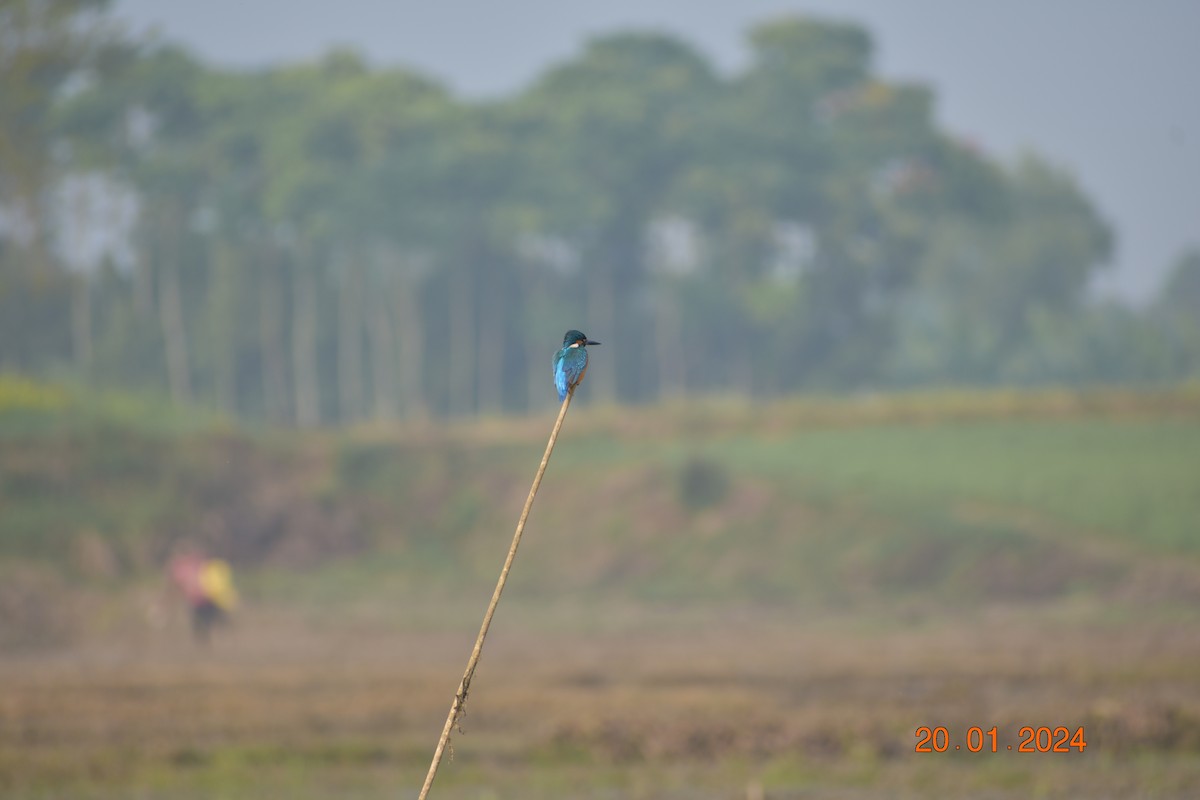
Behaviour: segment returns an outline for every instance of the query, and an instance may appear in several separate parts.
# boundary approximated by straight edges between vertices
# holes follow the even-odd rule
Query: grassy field
[[[1105,534],[1137,546],[1164,552],[1198,553],[1200,537],[1192,526],[1200,516],[1200,427],[1195,420],[1098,420],[1056,421],[987,422],[930,427],[892,426],[867,429],[807,432],[766,443],[745,440],[710,450],[748,472],[783,474],[816,490],[837,495],[855,493],[885,503],[951,508],[966,503],[1030,512],[1098,534]]]
[[[471,693],[467,717],[435,787],[435,798],[587,798],[1196,797],[1200,786],[1200,396],[1181,393],[967,394],[631,410],[573,408],[537,503]],[[441,428],[254,435],[186,421],[141,428],[125,414],[69,415],[69,399],[23,388],[44,407],[0,414],[0,795],[18,798],[415,797],[544,442],[549,420],[496,420]],[[234,625],[205,650],[189,642],[183,610],[164,603],[159,569],[167,552],[182,539],[233,558],[246,602]],[[1085,728],[1084,752],[1019,752],[1021,726]],[[946,727],[948,752],[915,753],[919,726]],[[968,728],[997,726],[998,752],[967,753]]]

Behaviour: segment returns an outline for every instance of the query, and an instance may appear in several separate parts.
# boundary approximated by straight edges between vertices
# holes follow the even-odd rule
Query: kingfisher
[[[582,381],[586,372],[588,360],[586,345],[601,345],[598,341],[589,340],[587,336],[580,331],[571,329],[567,331],[564,337],[562,348],[556,353],[553,363],[555,384],[560,402],[564,401],[569,391]]]

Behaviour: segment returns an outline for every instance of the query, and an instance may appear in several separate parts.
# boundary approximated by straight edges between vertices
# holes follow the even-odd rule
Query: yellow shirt
[[[206,596],[216,605],[224,611],[231,612],[236,608],[238,601],[238,594],[233,585],[231,569],[226,561],[218,559],[210,559],[204,563],[199,576],[199,582]]]

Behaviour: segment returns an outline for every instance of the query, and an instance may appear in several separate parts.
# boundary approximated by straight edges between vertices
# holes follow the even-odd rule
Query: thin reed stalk
[[[511,544],[492,597],[486,611],[464,674],[454,697],[442,732],[433,755],[432,761],[418,800],[425,800],[433,783],[452,731],[463,713],[471,682],[475,672],[490,625],[504,588],[522,536],[525,525],[574,393],[575,387],[571,387],[561,407],[523,509],[519,518]]]

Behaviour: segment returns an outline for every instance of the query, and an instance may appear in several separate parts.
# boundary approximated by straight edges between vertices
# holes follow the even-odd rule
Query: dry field
[[[914,609],[871,616],[756,609],[715,614],[696,609],[621,610],[617,622],[574,624],[590,615],[518,603],[501,611],[467,704],[467,716],[435,783],[434,798],[580,798],[1195,797],[1200,790],[1200,620],[1190,615],[1148,612],[1151,621],[1070,604],[922,613]],[[52,655],[5,658],[0,666],[0,791],[12,798],[415,797],[475,632],[469,623],[453,634],[397,629],[367,615],[340,623],[253,607],[207,651],[188,643],[181,619],[151,637],[131,634]],[[1018,752],[1020,727],[1085,728],[1084,752]],[[915,753],[918,726],[944,726],[949,736],[947,752]],[[968,753],[967,729],[997,727],[998,752]]]

